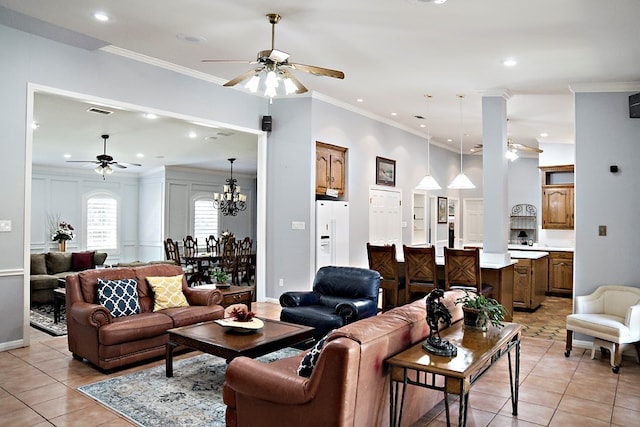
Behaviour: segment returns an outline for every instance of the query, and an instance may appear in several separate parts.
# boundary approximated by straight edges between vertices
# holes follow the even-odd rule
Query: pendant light
[[[432,96],[429,94],[424,94],[425,98],[427,98],[427,173],[421,180],[415,189],[422,190],[438,190],[442,188],[437,182],[430,174],[430,142],[431,138],[429,124],[429,101]]]
[[[463,172],[463,137],[462,114],[462,100],[464,97],[464,95],[457,95],[460,100],[460,172],[450,184],[447,188],[454,189],[472,189],[476,187],[467,176]]]

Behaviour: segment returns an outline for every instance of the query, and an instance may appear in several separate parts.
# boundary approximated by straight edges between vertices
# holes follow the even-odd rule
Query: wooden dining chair
[[[177,265],[181,265],[181,261],[178,246],[171,238],[167,238],[164,242],[164,247],[166,259],[169,260],[174,261]]]
[[[235,285],[239,282],[237,281],[236,256],[236,243],[235,238],[232,236],[224,239],[224,245],[222,249],[221,257],[219,267],[220,269],[230,275],[232,279],[232,283]]]
[[[437,288],[437,278],[435,246],[423,247],[414,247],[403,245],[405,277],[405,299],[407,303],[423,297],[430,292]]]
[[[181,266],[183,270],[188,283],[191,284],[195,281],[195,272],[192,266],[186,264],[181,256],[178,244],[170,238],[164,240],[164,244],[166,259],[169,260],[174,261],[177,265]]]
[[[182,254],[185,264],[192,267],[195,273],[203,273],[198,270],[198,263],[193,259],[199,255],[198,247],[197,238],[194,239],[191,235],[187,235],[183,240],[183,254]]]
[[[479,248],[467,249],[453,249],[444,247],[445,271],[445,290],[454,289],[461,289],[491,297],[493,296],[493,286],[482,283],[480,261],[480,253]]]
[[[382,290],[382,309],[385,310],[401,305],[405,293],[400,291],[404,289],[404,278],[400,277],[396,255],[396,249],[395,244],[380,246],[367,243],[367,251],[369,263],[369,269],[378,271],[381,276],[380,287]]]
[[[209,236],[205,238],[206,246],[206,252],[214,255],[218,255],[218,247],[217,249],[218,239],[213,235],[209,235]]]
[[[253,274],[253,266],[251,262],[253,240],[247,236],[243,240],[238,242],[236,246],[236,272],[238,279],[238,284],[245,281],[248,285]]]

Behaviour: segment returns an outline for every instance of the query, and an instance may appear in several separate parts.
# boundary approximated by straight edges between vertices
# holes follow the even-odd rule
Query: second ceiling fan
[[[270,13],[266,15],[272,27],[271,44],[271,49],[259,51],[255,61],[205,59],[201,62],[212,63],[240,63],[259,64],[258,66],[229,80],[223,86],[230,87],[250,78],[245,87],[255,93],[259,87],[261,73],[266,72],[265,85],[265,96],[272,98],[276,95],[276,90],[279,81],[283,81],[287,95],[293,93],[300,94],[309,91],[290,71],[297,70],[321,76],[344,79],[344,72],[322,67],[289,62],[289,54],[275,48],[275,25],[280,21],[281,17],[278,13]]]

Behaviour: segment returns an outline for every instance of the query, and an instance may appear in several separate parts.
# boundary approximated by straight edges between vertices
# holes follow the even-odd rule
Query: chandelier
[[[228,158],[231,165],[230,170],[230,177],[225,181],[228,183],[223,186],[223,193],[214,193],[214,199],[213,204],[214,208],[221,210],[223,215],[228,216],[236,216],[239,211],[244,211],[246,208],[246,195],[240,193],[241,187],[237,185],[236,186],[237,180],[233,178],[233,162],[237,159],[233,158]]]

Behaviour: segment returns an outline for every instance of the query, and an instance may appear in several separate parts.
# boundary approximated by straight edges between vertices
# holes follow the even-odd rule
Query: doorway
[[[220,123],[207,119],[183,115],[174,112],[154,110],[157,115],[161,115],[175,121],[183,121],[200,124],[211,129],[230,129],[236,132],[250,134],[256,141],[256,195],[265,194],[266,190],[267,160],[266,161],[267,142],[266,133],[258,130]],[[87,95],[29,83],[27,97],[27,123],[34,123],[34,117],[36,94],[42,94],[72,99],[86,103],[85,108],[90,108],[90,104],[108,106],[120,111],[146,112],[150,110],[142,106]],[[266,197],[256,197],[256,237],[255,241],[256,255],[256,296],[258,300],[264,300],[266,292],[265,287],[266,245],[265,241],[266,231]],[[29,127],[26,131],[26,162],[28,166],[25,176],[25,209],[24,256],[26,267],[24,271],[28,272],[28,260],[30,259],[32,234],[31,226],[33,187],[32,183],[33,179],[34,137],[34,130]],[[29,345],[29,333],[30,287],[29,274],[24,275],[24,306],[25,320],[23,333],[25,345]],[[225,157],[222,162],[229,163]],[[95,135],[100,135],[99,130]]]

